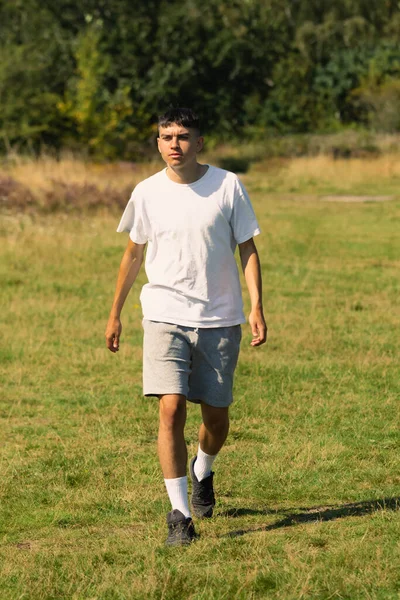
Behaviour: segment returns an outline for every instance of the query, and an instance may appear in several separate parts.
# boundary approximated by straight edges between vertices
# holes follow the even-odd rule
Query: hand
[[[249,322],[251,329],[253,337],[251,343],[252,347],[259,346],[265,343],[267,339],[267,327],[262,310],[255,310],[250,313],[249,318]]]
[[[110,317],[107,324],[105,335],[107,348],[114,353],[118,352],[119,348],[119,342],[122,330],[122,325],[120,319],[117,317]]]

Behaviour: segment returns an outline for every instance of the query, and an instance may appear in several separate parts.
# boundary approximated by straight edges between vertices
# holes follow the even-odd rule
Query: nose
[[[179,140],[178,136],[173,136],[171,142],[172,149],[173,148],[179,148]]]

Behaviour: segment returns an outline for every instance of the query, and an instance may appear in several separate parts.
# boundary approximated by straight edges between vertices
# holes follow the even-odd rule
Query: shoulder
[[[228,198],[230,203],[234,203],[244,194],[244,187],[238,176],[232,172],[218,167],[210,166],[211,171],[211,175],[210,179],[213,183],[214,187],[217,187],[227,200]]]
[[[209,181],[212,182],[212,186],[218,188],[220,192],[229,197],[234,198],[238,193],[240,194],[242,187],[242,185],[237,175],[230,171],[217,167],[213,166],[209,166],[210,174]]]
[[[165,169],[158,172],[151,176],[139,182],[135,187],[133,193],[135,195],[145,196],[147,193],[151,192],[155,189],[159,188],[162,184],[165,179]]]
[[[230,171],[214,166],[210,165],[209,168],[211,172],[210,174],[213,178],[219,179],[227,184],[236,185],[239,181],[238,176],[234,173]]]

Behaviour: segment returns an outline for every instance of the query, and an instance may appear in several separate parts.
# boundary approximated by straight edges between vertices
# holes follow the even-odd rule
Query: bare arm
[[[120,319],[120,315],[125,301],[132,286],[139,272],[143,260],[145,244],[136,244],[130,240],[122,258],[119,270],[114,298],[107,325],[105,335],[107,348],[111,351],[116,353],[119,349],[119,343],[122,327]]]
[[[251,327],[253,338],[251,345],[258,346],[266,342],[267,336],[267,328],[263,312],[262,297],[262,283],[260,263],[258,253],[253,238],[239,245],[239,250],[242,267],[250,297],[251,305],[251,311],[249,317],[249,323]]]

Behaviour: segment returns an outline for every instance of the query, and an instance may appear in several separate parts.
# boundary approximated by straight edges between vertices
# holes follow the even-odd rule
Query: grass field
[[[394,160],[391,169],[379,162],[293,160],[283,173],[256,166],[245,178],[264,232],[257,241],[263,267],[265,304],[270,342],[260,349],[249,348],[251,335],[246,325],[236,381],[230,438],[215,465],[218,503],[214,519],[196,524],[202,538],[189,548],[164,548],[166,513],[169,507],[156,457],[157,403],[141,397],[141,337],[140,282],[132,291],[123,314],[124,331],[120,353],[113,355],[105,349],[104,332],[120,257],[128,239],[115,233],[118,215],[109,213],[5,214],[1,217],[2,335],[1,360],[1,493],[0,600],[137,600],[364,599],[400,599],[400,535],[399,332],[400,197],[387,202],[336,203],[323,201],[317,194],[397,194],[399,170]],[[199,408],[190,405],[187,428],[190,456],[195,451]]]

